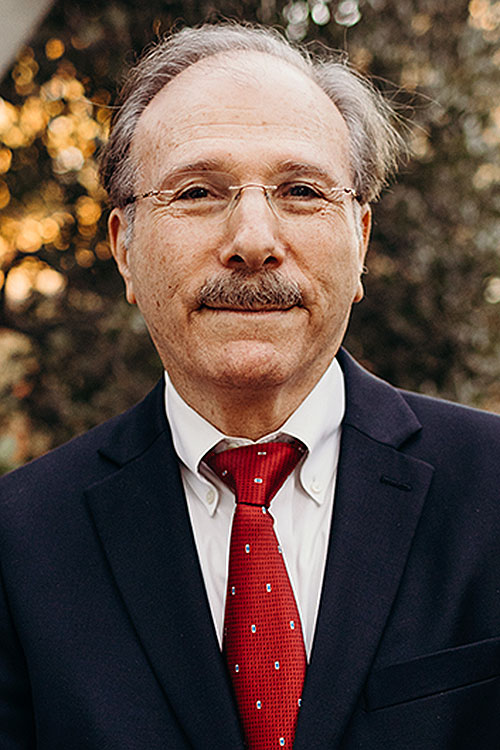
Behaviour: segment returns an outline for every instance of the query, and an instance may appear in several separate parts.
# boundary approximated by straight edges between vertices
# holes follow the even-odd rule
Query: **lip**
[[[269,307],[255,308],[218,307],[215,307],[203,305],[200,309],[208,310],[214,312],[223,312],[243,314],[251,315],[260,314],[285,313],[290,311],[297,307],[296,305],[286,308]]]

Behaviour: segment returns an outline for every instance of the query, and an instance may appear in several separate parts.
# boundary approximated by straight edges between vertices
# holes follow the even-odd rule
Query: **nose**
[[[250,184],[236,195],[234,205],[227,220],[227,241],[221,250],[221,262],[226,266],[231,268],[246,269],[256,271],[263,267],[277,267],[281,265],[285,255],[283,243],[281,239],[279,222],[269,203],[264,190],[257,185]]]

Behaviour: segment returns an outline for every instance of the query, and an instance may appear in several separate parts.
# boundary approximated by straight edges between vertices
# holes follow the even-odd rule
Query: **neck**
[[[201,389],[186,386],[182,379],[176,379],[169,371],[169,376],[173,385],[181,397],[188,405],[225,435],[256,440],[279,429],[313,389],[324,372],[320,372],[313,382],[277,387],[257,385],[241,387],[226,384],[222,387],[204,382]]]

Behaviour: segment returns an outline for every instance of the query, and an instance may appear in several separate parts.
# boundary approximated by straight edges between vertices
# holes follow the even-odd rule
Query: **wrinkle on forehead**
[[[349,163],[349,134],[345,121],[335,105],[318,85],[304,73],[290,63],[261,52],[239,51],[215,55],[195,63],[177,76],[154,97],[139,119],[131,153],[136,157],[136,164],[162,162],[163,167],[172,159],[199,157],[205,148],[209,147],[229,154],[232,144],[240,147],[247,142],[264,148],[272,142],[292,151],[296,148],[314,151],[323,143],[327,154],[330,146],[335,141],[335,151],[342,154],[342,162]],[[307,153],[300,153],[301,158],[307,157]]]

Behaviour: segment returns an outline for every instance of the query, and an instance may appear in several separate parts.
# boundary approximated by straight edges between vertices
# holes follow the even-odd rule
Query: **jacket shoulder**
[[[481,442],[500,439],[500,415],[479,409],[416,393],[400,390],[399,392],[427,430],[435,430],[442,435],[446,435],[451,439],[460,441],[473,439]]]
[[[56,496],[68,497],[79,488],[84,488],[100,480],[123,464],[135,458],[148,448],[167,427],[163,406],[163,385],[161,380],[152,391],[140,402],[125,412],[112,418],[40,457],[0,478],[0,506],[5,503],[22,503],[24,499],[36,497],[44,502]]]

